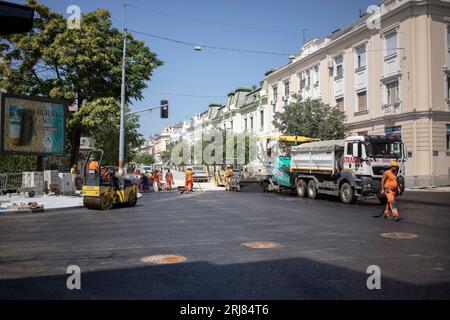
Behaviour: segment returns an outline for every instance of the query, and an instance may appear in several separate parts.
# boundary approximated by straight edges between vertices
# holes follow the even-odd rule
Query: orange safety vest
[[[186,181],[192,181],[193,176],[192,171],[188,170],[185,172],[185,175]]]
[[[387,170],[384,174],[386,178],[384,188],[386,188],[392,191],[397,191],[398,187],[397,177],[391,170]]]

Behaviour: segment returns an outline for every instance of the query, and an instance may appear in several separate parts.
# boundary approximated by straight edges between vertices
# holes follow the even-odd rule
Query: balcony
[[[397,103],[390,104],[386,104],[382,106],[382,109],[385,116],[388,116],[397,115],[401,113],[401,102],[397,102]]]

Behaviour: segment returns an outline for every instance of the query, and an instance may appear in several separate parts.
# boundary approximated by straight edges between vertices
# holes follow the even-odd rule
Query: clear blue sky
[[[339,28],[343,27],[358,18],[359,10],[365,11],[370,4],[379,4],[379,0],[276,0],[166,0],[162,1],[134,0],[127,0],[127,27],[132,30],[146,32],[189,42],[225,47],[292,53],[298,52],[303,38],[302,30],[307,29],[306,34],[307,38],[326,35]],[[161,99],[167,98],[170,102],[170,119],[164,120],[159,119],[159,112],[141,114],[141,133],[146,137],[161,130],[165,125],[174,123],[206,110],[209,103],[215,101],[225,103],[227,93],[241,85],[249,86],[258,84],[264,78],[264,72],[273,67],[280,67],[287,63],[288,58],[284,56],[239,53],[207,49],[201,52],[194,51],[192,47],[184,46],[141,35],[134,36],[144,41],[164,62],[164,66],[157,69],[144,94],[144,100],[135,103],[133,109],[157,105]],[[67,6],[77,3],[83,13],[103,7],[111,12],[114,26],[122,30],[122,9],[123,1],[87,0],[41,0],[41,2],[58,12],[65,14]],[[298,34],[267,31],[220,25],[223,24],[247,26],[254,28],[298,32]],[[171,93],[214,97],[190,97],[171,95],[161,93]],[[157,13],[133,7],[133,5],[161,12]],[[219,24],[203,23],[197,20],[213,21]],[[13,0],[19,4],[26,1]],[[186,19],[176,16],[191,17]]]

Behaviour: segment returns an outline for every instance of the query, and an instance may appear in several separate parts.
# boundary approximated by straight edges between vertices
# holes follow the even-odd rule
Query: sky
[[[53,10],[67,16],[65,8],[74,4],[79,6],[82,12],[89,12],[102,7],[111,12],[114,27],[123,30],[123,4],[126,3],[126,25],[128,29],[188,42],[222,47],[285,53],[298,53],[304,38],[321,37],[349,24],[358,18],[360,9],[363,13],[372,4],[379,4],[379,0],[221,0],[128,0],[124,1],[114,0],[39,0]],[[191,47],[139,34],[134,34],[135,38],[143,41],[165,64],[156,69],[145,91],[143,101],[135,101],[131,109],[135,110],[159,105],[160,100],[169,99],[169,119],[160,119],[158,110],[140,115],[140,132],[146,138],[161,131],[166,125],[174,124],[206,110],[211,102],[225,103],[227,94],[240,86],[250,86],[257,85],[263,80],[265,71],[275,67],[280,67],[288,63],[288,55],[272,55],[205,49],[199,53]],[[24,0],[8,1],[25,4]]]

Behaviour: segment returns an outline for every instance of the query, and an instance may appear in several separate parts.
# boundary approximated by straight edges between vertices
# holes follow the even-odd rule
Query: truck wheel
[[[137,200],[137,194],[133,191],[131,191],[129,195],[129,199],[128,204],[131,208],[132,207],[136,206]]]
[[[317,193],[316,184],[314,180],[310,180],[308,184],[307,191],[308,189],[308,197],[311,199],[315,199],[317,197]]]
[[[307,196],[307,185],[305,181],[301,179],[297,181],[297,186],[296,188],[297,196],[303,198]]]
[[[348,182],[344,182],[346,183],[343,183],[340,189],[340,197],[342,202],[346,204],[356,203],[356,197],[354,193],[354,191],[350,184]]]

